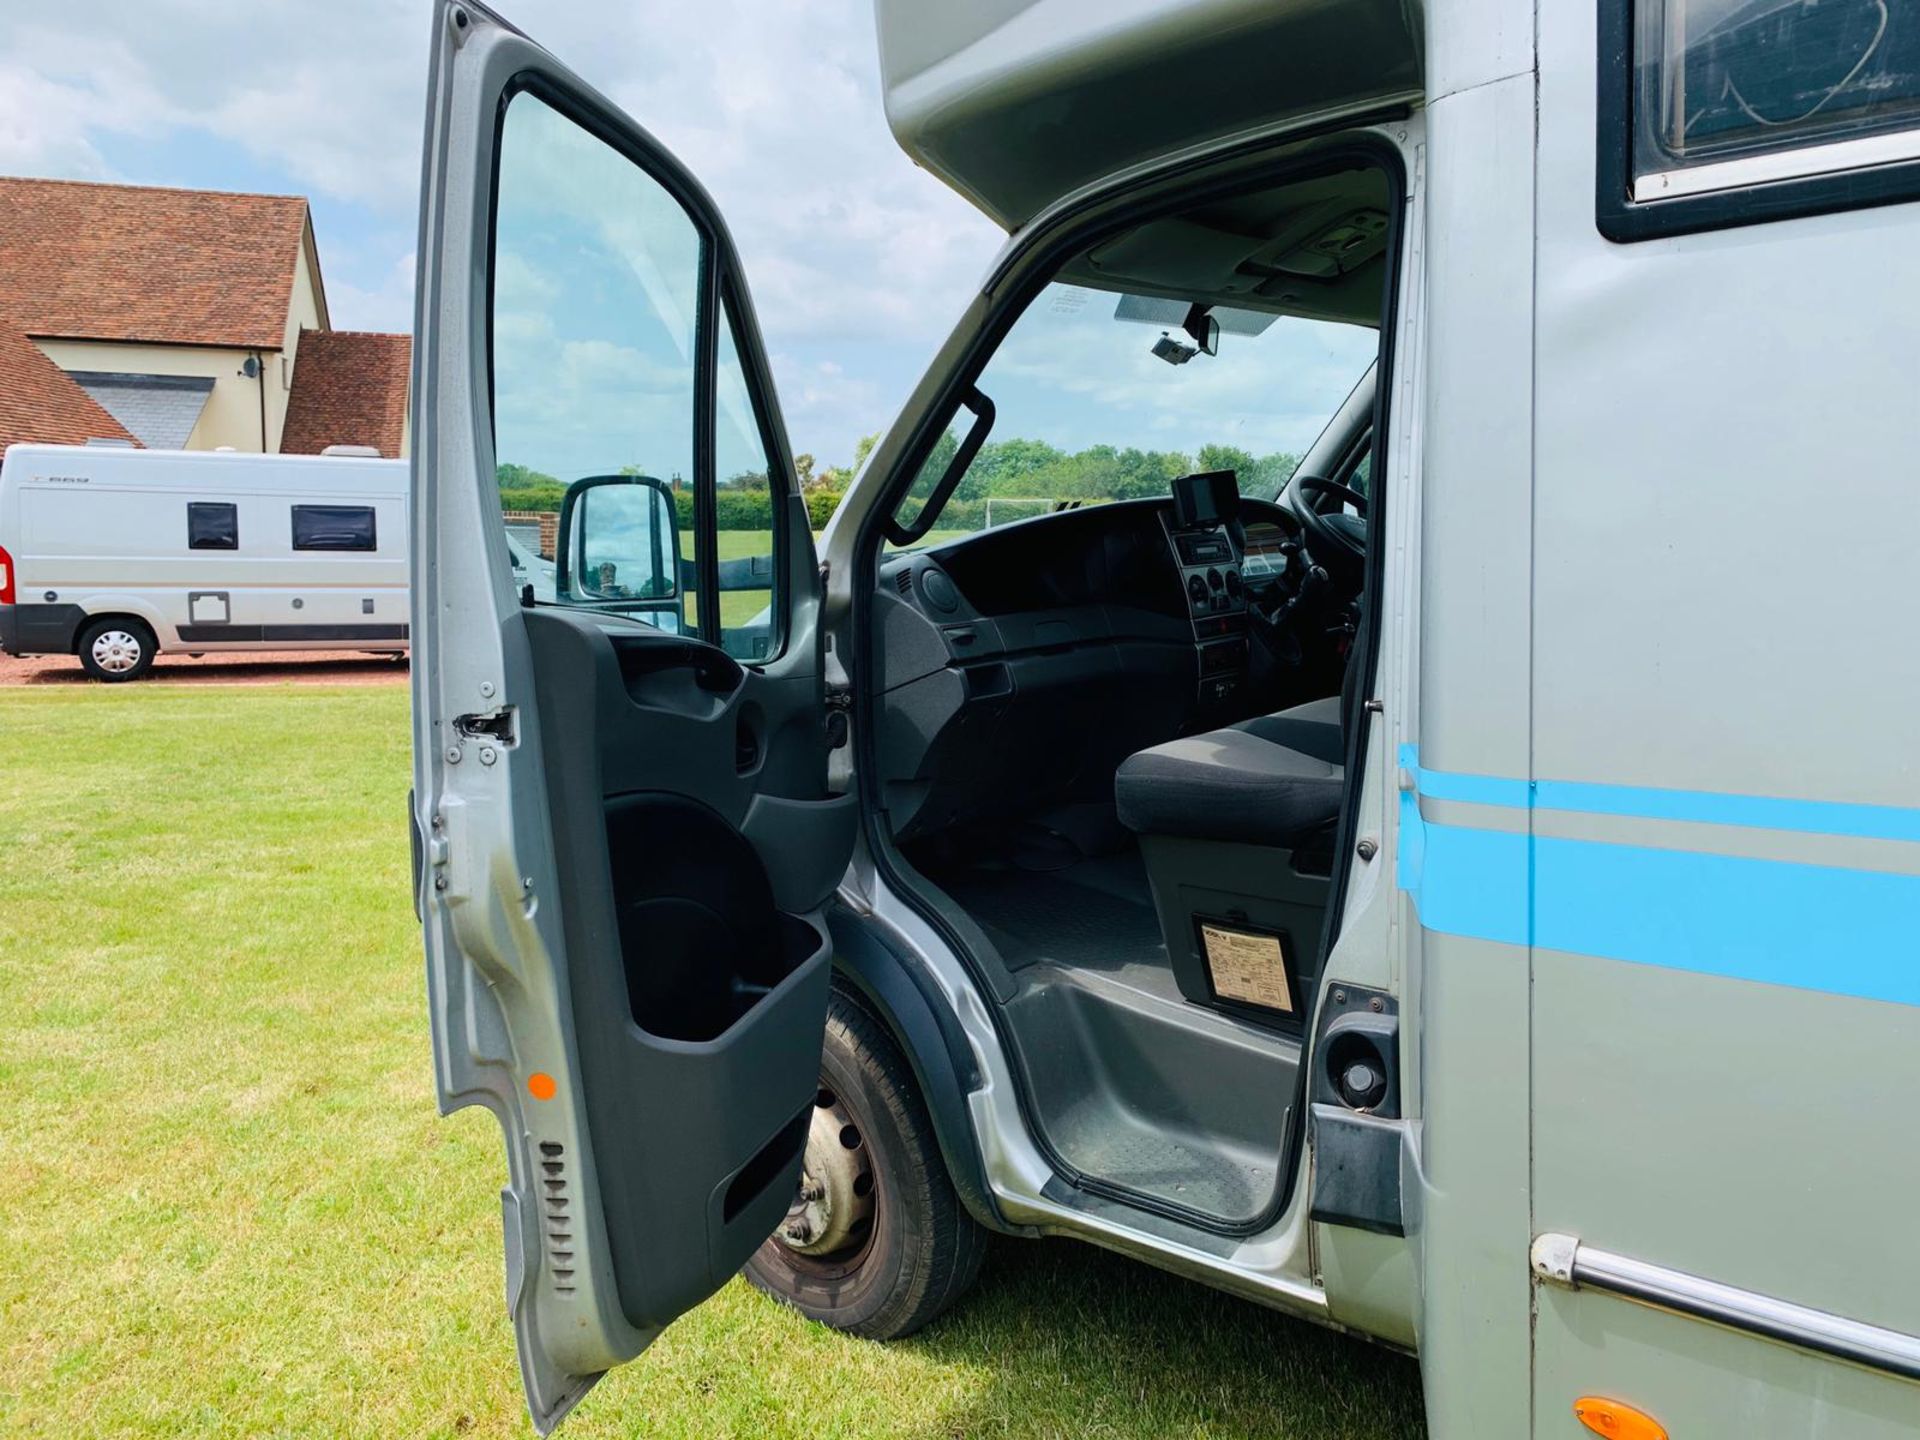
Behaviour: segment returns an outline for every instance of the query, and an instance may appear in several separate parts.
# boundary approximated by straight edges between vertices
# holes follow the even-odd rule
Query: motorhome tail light
[[[1640,1410],[1616,1400],[1595,1396],[1583,1396],[1575,1402],[1573,1408],[1576,1417],[1589,1431],[1612,1440],[1668,1440],[1668,1434],[1664,1427]]]
[[[4,547],[0,547],[0,604],[15,604],[14,564],[9,553]]]

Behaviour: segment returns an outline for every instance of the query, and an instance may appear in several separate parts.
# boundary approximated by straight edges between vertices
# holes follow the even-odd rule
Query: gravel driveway
[[[363,652],[305,651],[193,656],[159,655],[149,673],[131,686],[171,683],[203,685],[332,684],[404,685],[409,675],[406,657],[371,656]],[[0,653],[0,686],[92,684],[72,656],[16,657]]]

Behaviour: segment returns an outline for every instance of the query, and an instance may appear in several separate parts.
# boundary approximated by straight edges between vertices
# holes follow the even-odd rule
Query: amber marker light
[[[1584,1396],[1574,1402],[1573,1411],[1576,1417],[1589,1431],[1612,1440],[1668,1440],[1668,1433],[1663,1426],[1642,1411],[1616,1400],[1595,1396]]]
[[[557,1092],[557,1084],[553,1076],[544,1072],[535,1072],[527,1079],[527,1089],[535,1100],[546,1101],[553,1099]]]

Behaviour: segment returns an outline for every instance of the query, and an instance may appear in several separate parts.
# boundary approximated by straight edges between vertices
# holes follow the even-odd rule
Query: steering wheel
[[[1317,540],[1334,556],[1364,563],[1367,550],[1368,497],[1351,487],[1323,477],[1301,474],[1290,482],[1290,509],[1313,540]],[[1336,499],[1356,511],[1352,516],[1342,511],[1324,512],[1310,502],[1321,497]]]

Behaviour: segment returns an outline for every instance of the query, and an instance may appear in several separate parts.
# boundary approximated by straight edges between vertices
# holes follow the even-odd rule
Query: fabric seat
[[[1196,736],[1182,737],[1134,754],[1119,767],[1114,791],[1119,820],[1136,833],[1295,848],[1324,831],[1337,819],[1344,794],[1342,700],[1337,695]]]
[[[1238,723],[1230,728],[1251,734],[1261,739],[1336,766],[1343,766],[1345,758],[1344,723],[1344,701],[1342,696],[1329,696],[1270,715],[1256,717]]]

